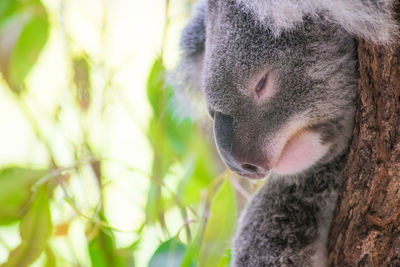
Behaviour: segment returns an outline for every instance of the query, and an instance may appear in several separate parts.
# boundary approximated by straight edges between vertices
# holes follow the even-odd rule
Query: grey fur
[[[329,222],[332,215],[334,206],[329,203],[336,201],[336,194],[339,184],[339,179],[343,165],[344,157],[342,156],[328,165],[315,167],[307,174],[291,178],[289,182],[279,177],[270,177],[253,198],[246,209],[245,214],[240,220],[235,239],[233,243],[234,258],[232,266],[244,267],[257,266],[322,266],[326,264],[324,256],[318,258],[317,252],[324,249],[318,241],[322,229],[320,224],[324,223],[326,228],[329,229]]]
[[[326,20],[339,25],[351,34],[377,43],[386,44],[393,41],[398,29],[393,17],[392,10],[393,1],[383,0],[369,0],[365,1],[359,0],[337,0],[333,1],[315,0],[300,1],[286,0],[236,0],[247,10],[251,12],[254,16],[271,30],[277,37],[282,31],[298,27],[306,16],[311,17],[318,20],[321,16]]]
[[[341,0],[335,5],[326,0],[293,1],[289,0],[200,0],[190,22],[184,31],[181,43],[182,59],[176,77],[183,88],[202,93],[205,97],[209,113],[215,116],[215,135],[220,154],[230,168],[240,174],[250,177],[257,177],[263,174],[269,163],[269,151],[289,127],[299,121],[306,125],[301,127],[319,136],[321,143],[329,148],[312,166],[291,175],[279,175],[272,169],[266,183],[253,198],[242,215],[233,242],[233,267],[285,266],[324,266],[326,262],[326,241],[353,126],[358,75],[355,38],[363,38],[382,44],[389,44],[397,34],[398,27],[391,18],[392,1]],[[275,93],[261,101],[256,98],[250,84],[262,73],[273,73]],[[251,163],[250,170],[242,163]]]

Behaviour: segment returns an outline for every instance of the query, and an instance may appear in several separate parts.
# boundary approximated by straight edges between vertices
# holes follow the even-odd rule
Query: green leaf
[[[152,145],[154,153],[153,162],[152,172],[151,174],[152,178],[152,182],[149,189],[146,204],[146,219],[149,223],[157,221],[162,222],[163,220],[164,207],[165,207],[163,198],[161,185],[160,183],[164,177],[167,173],[171,164],[172,164],[174,155],[171,150],[169,144],[166,140],[165,135],[162,130],[161,126],[154,118],[150,121],[149,132],[149,139]]]
[[[89,252],[92,266],[101,267],[110,267],[108,266],[118,267],[133,266],[133,255],[125,253],[121,250],[117,250],[116,247],[114,237],[112,233],[100,228],[97,234],[89,243]]]
[[[166,139],[165,129],[162,128],[163,126],[153,118],[150,122],[149,126],[149,130],[148,137],[154,151],[153,168],[153,176],[161,178],[166,174],[172,162],[173,162],[174,154],[169,143]]]
[[[164,86],[165,82],[165,73],[166,71],[161,58],[159,56],[154,62],[151,68],[147,83],[147,95],[149,102],[152,106],[154,117],[159,118],[166,106],[167,101],[169,92],[165,90]]]
[[[35,5],[35,11],[36,16],[32,16],[25,25],[12,52],[9,73],[9,81],[10,85],[14,90],[21,91],[23,88],[23,82],[30,71],[36,62],[47,40],[49,24],[47,19],[47,15],[42,5]]]
[[[147,223],[152,223],[160,219],[160,216],[164,213],[163,204],[161,193],[161,189],[157,184],[153,183],[151,183],[150,187],[147,194],[146,208],[145,209],[146,215],[146,219]]]
[[[185,246],[178,240],[173,238],[161,244],[157,249],[153,255],[148,266],[149,267],[177,267],[181,264],[185,249]]]
[[[32,193],[31,188],[32,185],[41,178],[45,176],[48,171],[44,170],[34,170],[15,167],[11,167],[1,170],[0,171],[0,225],[11,223],[21,218],[30,199]]]
[[[15,13],[16,10],[18,5],[18,2],[14,0],[1,0],[0,3],[0,26],[11,14]]]
[[[3,19],[0,23],[1,28],[0,31],[0,69],[5,79],[11,88],[15,93],[19,93],[23,90],[25,79],[37,60],[48,38],[49,24],[47,14],[45,9],[39,0],[32,0],[30,1],[16,2],[19,4],[4,4],[7,8],[14,11],[13,15],[9,15],[7,10],[3,15]]]
[[[179,267],[194,267],[198,266],[199,259],[201,246],[202,239],[204,232],[206,224],[204,219],[201,219],[199,223],[197,224],[194,237],[189,244],[188,244],[183,257],[182,263]],[[204,214],[203,216],[200,216],[200,218],[204,218]]]
[[[174,161],[183,161],[189,152],[196,153],[193,149],[199,140],[194,122],[187,118],[183,119],[178,117],[175,113],[175,108],[172,99],[173,94],[172,87],[165,87],[165,68],[161,58],[157,58],[154,62],[150,72],[147,84],[147,94],[149,102],[153,110],[153,117],[150,121],[148,131],[148,138],[152,146],[154,153],[152,175],[153,179],[148,195],[146,206],[146,212],[147,222],[154,222],[159,221],[162,225],[164,214],[168,206],[162,191],[161,183]],[[154,180],[155,179],[161,180],[159,182]]]
[[[196,234],[193,240],[188,244],[184,254],[183,257],[180,267],[193,267],[197,266],[196,263],[198,259],[201,242],[201,237],[203,230],[204,225],[201,222],[196,232]]]
[[[225,257],[224,253],[230,244],[231,238],[234,232],[237,218],[237,206],[235,192],[229,180],[226,179],[215,195],[211,203],[209,216],[203,238],[199,266],[219,266]]]
[[[55,267],[57,266],[56,261],[56,257],[50,247],[48,246],[45,251],[46,258],[46,262],[44,267]]]
[[[49,238],[51,236],[52,228],[50,209],[49,205],[48,188],[43,186],[37,190],[35,199],[26,214],[21,221],[20,228],[21,244],[9,254],[8,261],[0,267],[23,267],[28,266],[36,260],[45,249]]]
[[[119,249],[116,251],[116,255],[121,259],[123,267],[133,267],[135,266],[135,262],[133,254],[134,247],[129,247],[127,248]]]
[[[165,133],[168,139],[167,139],[175,155],[182,159],[186,154],[192,142],[195,143],[199,141],[194,138],[196,127],[193,121],[188,118],[181,119],[175,113],[175,109],[171,100],[169,97],[166,110],[165,117]]]
[[[179,186],[178,193],[181,197],[184,204],[189,205],[197,204],[200,200],[201,191],[207,189],[210,183],[217,175],[216,171],[215,160],[216,160],[211,152],[208,144],[199,136],[196,146],[192,148],[194,154],[192,159],[186,160],[185,165],[185,174]]]
[[[230,267],[231,257],[231,250],[229,249],[227,249],[225,253],[223,255],[218,265],[215,266],[217,267]]]
[[[154,62],[150,72],[147,84],[147,94],[149,102],[153,110],[153,121],[158,126],[158,130],[154,125],[150,130],[149,137],[151,141],[158,140],[168,142],[169,147],[173,150],[173,153],[177,156],[183,157],[184,153],[186,152],[190,142],[196,141],[192,138],[196,128],[194,122],[187,118],[181,118],[175,113],[176,108],[174,107],[175,103],[172,101],[173,91],[171,87],[165,85],[165,75],[166,71],[161,58],[157,58]]]
[[[223,253],[224,249],[228,247],[229,243],[224,242],[223,239],[229,240],[234,230],[237,213],[235,208],[236,206],[236,201],[234,193],[229,181],[227,179],[224,184],[220,186],[212,201],[210,209],[210,216],[206,224],[205,220],[202,219],[198,225],[197,225],[194,237],[188,245],[184,255],[182,263],[179,267],[195,267],[193,266],[205,267],[210,266],[223,267],[225,263],[230,261],[229,253]],[[219,215],[227,217],[232,217],[233,221],[226,228],[216,219]],[[208,250],[203,247],[210,244],[213,249],[217,243],[217,250],[215,253],[219,259],[213,260]],[[214,227],[219,229],[222,228],[222,234],[214,233],[209,230]],[[228,201],[227,210],[225,211],[223,205]],[[229,214],[225,214],[225,212],[229,212],[231,209],[233,213]],[[223,203],[218,204],[218,201],[222,201]],[[208,259],[203,259],[203,257],[208,257]],[[212,226],[213,223],[217,225]]]

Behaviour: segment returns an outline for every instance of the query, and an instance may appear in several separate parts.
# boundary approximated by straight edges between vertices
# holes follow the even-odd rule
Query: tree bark
[[[400,45],[390,48],[378,46],[361,40],[358,45],[358,51],[360,71],[360,78],[358,88],[358,103],[354,136],[345,170],[340,194],[329,238],[329,266],[400,266]],[[396,2],[396,14],[400,14],[400,1]]]

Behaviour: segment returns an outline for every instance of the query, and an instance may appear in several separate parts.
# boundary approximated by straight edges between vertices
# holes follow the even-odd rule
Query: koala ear
[[[270,29],[275,36],[279,36],[281,32],[295,28],[303,21],[304,17],[308,17],[334,23],[340,26],[357,38],[364,39],[380,44],[390,44],[398,34],[398,26],[394,20],[393,11],[393,0],[383,0],[379,1],[373,0],[339,0],[335,1],[319,0],[298,1],[286,0],[235,0],[239,5],[254,15],[257,20]]]
[[[174,87],[174,99],[176,102],[177,114],[184,116],[188,116],[196,118],[198,114],[202,114],[203,106],[201,94],[201,79],[205,47],[206,31],[206,27],[205,22],[207,10],[207,2],[218,2],[218,0],[199,0],[194,6],[192,14],[188,23],[183,31],[180,43],[181,57],[177,68],[169,74],[167,82]]]

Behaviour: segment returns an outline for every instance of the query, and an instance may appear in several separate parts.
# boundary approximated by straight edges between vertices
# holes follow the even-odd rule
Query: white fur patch
[[[241,4],[248,10],[253,13],[260,22],[266,26],[277,36],[283,31],[292,29],[300,24],[305,16],[309,16],[315,18],[323,17],[339,25],[351,34],[357,37],[381,44],[387,44],[393,41],[395,36],[398,35],[398,25],[396,25],[391,9],[393,4],[393,0],[386,0],[376,1],[376,4],[370,4],[374,1],[348,0],[338,0],[334,1],[326,0],[264,0],[236,0],[240,4]]]
[[[274,171],[279,174],[284,174],[282,175],[290,174],[288,175],[299,173],[307,169],[322,158],[329,150],[329,146],[321,144],[319,134],[311,132],[303,132],[298,135],[291,137],[285,145],[276,166],[274,167]]]
[[[313,121],[310,117],[310,110],[293,117],[290,121],[288,121],[282,129],[278,130],[276,134],[272,138],[268,138],[268,142],[264,148],[270,163],[269,167],[277,174],[291,174],[289,175],[300,173],[313,165],[326,155],[331,145],[323,145],[320,141],[319,133],[313,132],[306,130],[308,126],[312,125]]]

